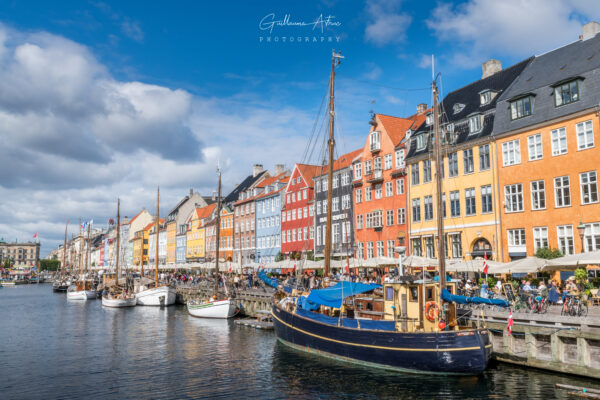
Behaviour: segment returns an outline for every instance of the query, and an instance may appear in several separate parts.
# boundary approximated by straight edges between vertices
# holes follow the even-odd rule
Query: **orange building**
[[[425,122],[427,105],[418,105],[418,113],[408,118],[400,118],[375,113],[370,123],[372,127],[362,152],[353,162],[354,226],[356,257],[360,259],[368,259],[378,257],[394,257],[394,246],[406,246],[407,225],[406,208],[406,194],[407,188],[405,158],[406,153],[403,140],[408,131],[416,129]]]
[[[565,255],[600,249],[600,208],[597,177],[600,167],[600,128],[598,120],[600,58],[594,56],[600,48],[600,35],[586,36],[584,31],[584,37],[578,41],[535,58],[499,100],[495,124],[496,150],[499,156],[498,179],[498,190],[504,197],[500,205],[502,226],[503,262],[533,255],[541,247],[559,248]]]

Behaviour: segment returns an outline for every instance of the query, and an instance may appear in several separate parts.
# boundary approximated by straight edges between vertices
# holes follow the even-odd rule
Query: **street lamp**
[[[584,250],[584,247],[583,242],[585,230],[585,226],[580,219],[580,223],[577,227],[578,232],[580,237],[581,243],[581,251],[583,254]]]

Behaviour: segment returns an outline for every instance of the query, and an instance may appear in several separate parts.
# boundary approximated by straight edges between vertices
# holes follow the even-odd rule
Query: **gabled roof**
[[[313,179],[314,177],[320,175],[322,167],[317,165],[299,164],[294,165],[299,171],[302,177],[306,183],[308,187],[314,187]],[[288,188],[290,183],[291,179],[288,183]],[[287,192],[287,186],[286,189]]]
[[[240,193],[246,190],[252,186],[256,182],[264,177],[269,172],[266,170],[259,172],[256,176],[251,175],[247,176],[244,180],[225,197],[225,203],[229,203],[237,201],[239,198]]]
[[[180,207],[190,198],[189,196],[185,196],[169,211],[168,216],[170,216],[177,213]]]
[[[429,109],[422,113],[413,115],[407,118],[403,118],[380,114],[376,114],[376,117],[384,127],[394,146],[400,144],[409,129],[413,130],[420,126],[426,120],[426,114],[432,109]]]
[[[338,159],[334,161],[333,166],[333,171],[337,171],[351,166],[354,159],[358,156],[363,152],[363,148],[361,148],[351,152],[341,155]],[[323,165],[320,169],[318,176],[322,176],[327,174],[328,165]]]
[[[200,208],[196,208],[196,215],[198,219],[204,219],[209,217],[213,212],[216,207],[216,203],[214,203],[207,206]]]
[[[151,229],[156,225],[156,221],[154,219],[154,221],[150,223],[144,227],[144,230],[148,230]],[[160,218],[159,221],[159,225],[161,225],[167,220],[164,218]]]
[[[145,211],[147,210],[143,209],[140,212],[134,216],[128,223],[130,226],[133,223],[135,219],[139,216]]]
[[[256,187],[260,188],[264,188],[267,186],[272,185],[276,182],[277,182],[281,179],[286,177],[286,175],[289,179],[289,171],[285,171],[275,176],[266,178],[262,180],[258,183],[257,182]]]

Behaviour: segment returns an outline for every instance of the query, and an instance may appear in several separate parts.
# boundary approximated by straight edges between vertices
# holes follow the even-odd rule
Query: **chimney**
[[[594,22],[592,21],[582,26],[582,34],[580,38],[583,41],[593,38],[596,34],[600,32],[600,25],[598,22]]]
[[[274,175],[276,176],[284,172],[285,165],[283,164],[275,164],[274,169]]]
[[[253,167],[253,177],[255,177],[263,171],[263,165],[261,164],[254,164]]]
[[[427,104],[425,103],[421,103],[417,105],[417,114],[421,114],[425,112],[427,109]]]
[[[493,75],[502,70],[502,65],[500,61],[495,59],[490,59],[482,64],[482,75],[481,79],[483,79]]]

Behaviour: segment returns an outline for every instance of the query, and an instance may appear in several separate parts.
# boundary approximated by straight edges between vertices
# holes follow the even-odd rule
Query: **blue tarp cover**
[[[311,291],[307,299],[310,302],[330,307],[340,308],[344,298],[370,291],[371,291],[382,286],[381,285],[373,284],[366,284],[355,282],[342,281],[331,287],[312,291]]]
[[[441,293],[441,297],[444,301],[457,303],[460,304],[486,304],[499,306],[504,307],[510,307],[510,302],[500,299],[488,299],[480,297],[469,297],[458,295],[452,295],[447,289],[443,289]]]
[[[263,280],[266,284],[274,288],[277,288],[278,284],[278,283],[277,279],[273,278],[269,278],[264,271],[265,270],[260,270],[258,274],[259,278]]]
[[[348,328],[363,329],[390,331],[395,331],[395,321],[368,320],[362,319],[340,318],[332,317],[302,309],[297,309],[296,313],[300,316],[311,319],[315,321],[331,325],[338,326],[338,322],[340,322],[341,326]]]

